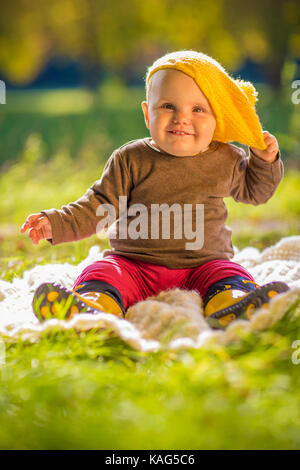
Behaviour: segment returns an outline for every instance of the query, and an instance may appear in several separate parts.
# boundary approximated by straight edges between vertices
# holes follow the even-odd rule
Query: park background
[[[20,226],[29,214],[53,207],[57,208],[80,197],[100,175],[107,160],[114,149],[130,140],[148,135],[143,119],[140,103],[144,98],[144,78],[147,68],[159,55],[179,49],[196,49],[214,57],[236,78],[253,81],[259,93],[257,108],[263,127],[277,137],[285,167],[285,177],[274,196],[268,203],[258,207],[246,206],[227,199],[229,214],[228,224],[234,229],[233,243],[239,248],[250,246],[262,249],[287,236],[300,234],[300,103],[292,99],[294,82],[300,79],[300,8],[297,0],[253,0],[249,2],[234,0],[172,0],[106,0],[14,0],[2,0],[0,19],[0,78],[6,85],[6,104],[0,104],[0,278],[10,281],[35,265],[61,262],[78,263],[87,256],[89,248],[96,244],[106,249],[108,241],[96,237],[52,248],[45,240],[35,247],[26,236],[19,234]],[[241,390],[226,392],[222,360],[236,354],[235,363],[251,357],[233,352],[216,352],[208,357],[202,352],[189,352],[184,357],[168,355],[142,359],[126,347],[95,334],[80,339],[61,337],[55,340],[46,339],[33,349],[22,344],[14,345],[7,352],[14,375],[5,376],[0,428],[0,448],[43,448],[115,448],[147,448],[162,445],[166,448],[231,448],[296,447],[300,441],[298,434],[291,423],[296,404],[292,391],[284,382],[281,363],[272,369],[275,351],[266,356],[254,348],[253,361],[262,362],[279,383],[277,399],[283,415],[275,414],[272,404],[257,400],[258,406],[245,402],[243,425],[234,409],[244,398]],[[195,382],[172,399],[171,384],[179,388],[182,380],[195,372],[194,365],[202,363],[204,376],[201,393],[215,385],[216,412],[211,399],[207,395],[204,408],[195,412],[196,402]],[[139,385],[147,376],[147,367],[152,370],[154,399],[143,386],[142,398],[137,399]],[[255,377],[255,367],[249,366],[247,380],[253,388],[268,387],[268,376],[263,386],[259,374]],[[110,414],[103,411],[103,404],[93,416],[93,407],[100,407],[95,394],[107,401],[109,396],[119,404],[115,411],[109,404]],[[215,432],[214,438],[196,434],[200,423]],[[190,430],[186,436],[179,430],[174,410]],[[28,426],[33,416],[44,416],[38,422],[28,435]],[[84,436],[72,425],[77,419],[86,426]],[[257,413],[266,414],[271,420],[268,424],[260,419],[256,422]],[[208,363],[218,372],[215,376],[207,376]],[[125,390],[120,401],[114,392],[124,386]],[[57,374],[58,365],[66,372],[62,380]],[[95,434],[90,430],[99,430],[99,421],[106,433]],[[31,368],[33,354],[41,365]],[[40,379],[33,387],[31,378],[40,373]],[[106,391],[104,376],[114,385]],[[19,445],[12,438],[13,432],[19,433]],[[75,403],[78,393],[83,403],[81,408]],[[166,431],[163,435],[157,431],[157,422]],[[127,442],[117,430],[118,426],[127,436]],[[132,391],[126,387],[130,376]],[[288,406],[285,399],[290,393],[291,400]],[[283,418],[284,413],[291,417],[291,422]],[[294,370],[288,378],[292,385]],[[229,425],[232,433],[224,434]],[[77,391],[79,375],[82,384]],[[96,369],[92,379],[91,368]],[[67,386],[63,391],[61,381]],[[187,406],[187,396],[192,402]]]

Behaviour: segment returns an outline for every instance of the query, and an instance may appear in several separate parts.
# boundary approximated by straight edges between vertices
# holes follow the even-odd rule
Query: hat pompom
[[[257,100],[258,94],[257,90],[255,88],[252,84],[251,82],[242,80],[240,79],[236,79],[235,82],[242,90],[246,95],[252,107],[253,105],[253,108]]]

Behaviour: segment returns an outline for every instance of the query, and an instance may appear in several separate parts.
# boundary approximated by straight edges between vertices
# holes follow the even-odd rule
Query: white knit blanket
[[[268,309],[257,310],[250,321],[240,320],[234,322],[224,331],[211,329],[202,315],[202,301],[198,293],[175,289],[163,292],[158,295],[139,303],[128,309],[125,320],[106,313],[93,314],[79,314],[69,321],[52,319],[40,324],[32,312],[32,300],[35,289],[43,282],[58,282],[71,289],[75,279],[86,266],[103,257],[97,245],[91,248],[86,259],[76,266],[67,263],[37,266],[25,272],[21,278],[14,278],[12,283],[0,279],[0,334],[15,340],[19,339],[37,341],[42,333],[73,328],[77,330],[88,330],[92,328],[108,328],[134,348],[143,351],[156,351],[162,348],[175,349],[189,347],[197,348],[210,341],[226,344],[236,340],[243,332],[250,330],[263,330],[271,326],[282,318],[291,305],[296,305],[293,315],[300,315],[300,236],[284,238],[274,245],[261,252],[254,248],[246,248],[240,251],[236,248],[233,260],[247,269],[259,285],[274,281],[285,281],[291,289],[286,293],[275,296],[271,301]]]

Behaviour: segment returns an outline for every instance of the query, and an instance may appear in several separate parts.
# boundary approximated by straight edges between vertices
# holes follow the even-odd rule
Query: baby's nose
[[[173,122],[176,124],[181,123],[179,124],[184,124],[189,122],[190,121],[190,117],[187,113],[183,111],[179,111],[177,110],[174,114],[173,118]]]

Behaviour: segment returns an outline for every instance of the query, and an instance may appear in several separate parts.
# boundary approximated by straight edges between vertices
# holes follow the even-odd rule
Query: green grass
[[[267,331],[247,334],[230,346],[207,345],[200,349],[177,352],[164,350],[158,353],[141,353],[132,349],[110,331],[93,330],[80,333],[69,331],[44,334],[39,342],[5,340],[4,348],[0,341],[0,353],[5,350],[5,361],[0,361],[0,449],[300,449],[299,365],[292,363],[293,341],[300,338],[300,298],[296,303],[280,322]],[[108,157],[113,148],[133,138],[146,135],[141,115],[136,119],[136,106],[141,98],[139,89],[124,95],[124,88],[107,85],[97,97],[81,92],[49,92],[15,93],[7,96],[7,111],[0,118],[0,154],[2,159],[10,158],[12,162],[5,164],[0,175],[0,278],[10,281],[37,264],[68,262],[77,264],[86,257],[90,247],[96,244],[102,249],[108,247],[108,242],[95,237],[54,247],[44,241],[36,247],[18,230],[28,214],[41,210],[62,205],[79,198],[101,173]],[[285,236],[299,234],[300,196],[300,172],[289,169],[272,200],[258,208],[226,200],[230,215],[227,223],[234,228],[233,243],[240,248],[250,245],[262,249]],[[296,146],[293,132],[289,133],[290,122],[297,129],[298,116],[272,102],[266,89],[261,102],[265,101],[265,122],[276,122],[272,111],[277,106],[284,111],[276,115],[276,119],[285,119],[282,136],[288,152],[295,152]],[[299,316],[292,320],[295,311]]]
[[[133,88],[129,90],[114,82],[104,84],[97,94],[82,90],[57,90],[7,91],[7,104],[1,107],[0,122],[0,163],[9,160],[15,160],[20,157],[29,138],[33,132],[39,136],[43,144],[39,149],[40,155],[48,160],[58,149],[67,150],[73,159],[91,149],[100,156],[110,152],[127,141],[147,135],[147,130],[145,126],[140,103],[144,98],[144,90],[140,88]]]
[[[38,343],[6,344],[6,362],[0,369],[1,382],[0,405],[0,449],[11,449],[298,449],[300,444],[299,367],[291,362],[291,342],[300,336],[300,320],[289,323],[288,318],[265,333],[247,335],[229,347],[211,345],[201,349],[176,352],[164,351],[154,354],[136,352],[106,331],[94,331],[78,334],[72,331],[46,334]]]

